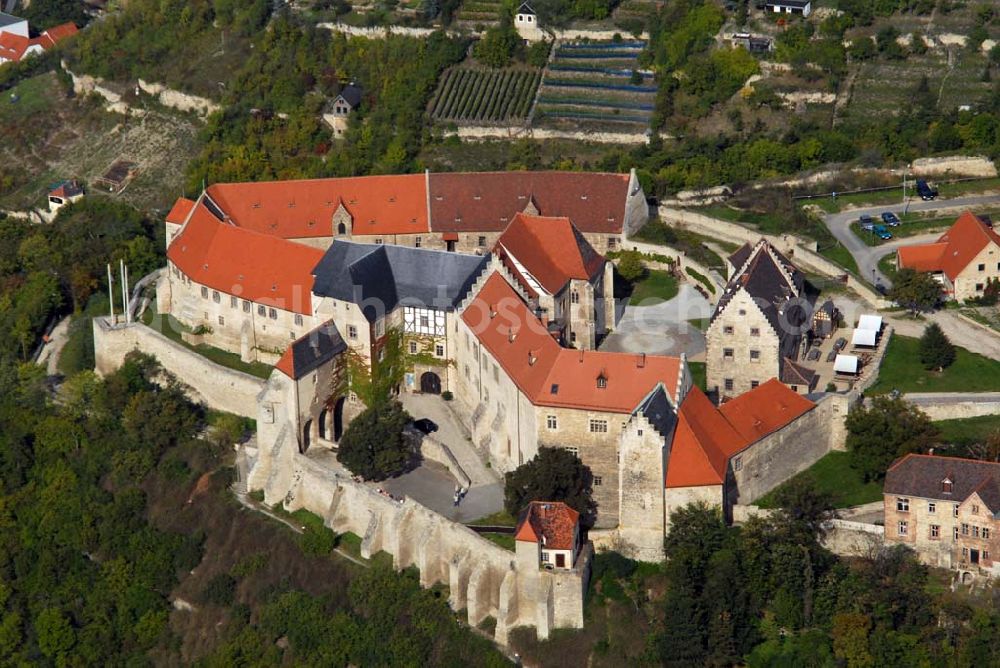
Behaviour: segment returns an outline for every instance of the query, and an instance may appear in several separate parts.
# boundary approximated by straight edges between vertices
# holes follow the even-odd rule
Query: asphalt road
[[[879,259],[900,246],[927,242],[937,238],[938,234],[921,235],[899,239],[894,239],[888,243],[877,246],[869,246],[852,232],[849,226],[863,214],[869,214],[877,221],[881,213],[885,211],[901,212],[901,204],[884,204],[878,206],[848,209],[837,213],[824,215],[823,219],[830,231],[850,252],[858,265],[860,276],[866,280],[870,280],[874,270],[876,279],[888,288],[892,283],[879,271],[877,265]],[[932,211],[1000,205],[1000,195],[973,195],[946,199],[938,198],[931,201],[924,201],[914,198],[910,199],[906,210],[910,212]]]

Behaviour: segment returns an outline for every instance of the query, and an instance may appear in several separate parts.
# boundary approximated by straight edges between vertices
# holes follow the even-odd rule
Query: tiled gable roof
[[[1000,513],[1000,463],[933,455],[909,454],[893,463],[887,471],[883,490],[885,494],[926,498],[960,503],[977,492],[993,513]],[[950,493],[942,484],[946,479],[951,483]]]
[[[186,221],[189,215],[197,203],[184,197],[177,199],[165,218],[166,222],[174,224],[183,225]]]
[[[567,172],[487,172],[483,173],[449,173],[429,174],[432,231],[446,232],[503,231],[516,214],[525,211],[530,201],[535,201],[539,215],[568,217],[582,233],[620,234],[622,230],[629,183],[629,174]]]
[[[167,250],[167,257],[179,270],[195,282],[240,298],[301,314],[311,315],[312,269],[323,256],[323,252],[314,248],[244,229],[220,221],[200,202],[194,209],[186,224]]]
[[[502,276],[494,272],[462,313],[462,318],[483,346],[496,360],[522,392],[536,405],[585,409],[630,415],[658,382],[675,392],[682,369],[679,358],[661,356],[564,349],[551,336]]]
[[[347,348],[334,322],[330,320],[293,342],[284,352],[275,367],[291,379],[298,380],[327,362]]]
[[[793,385],[802,385],[810,388],[816,377],[816,372],[795,362],[787,357],[783,357],[781,361],[780,370],[780,379],[782,383]]]
[[[428,231],[425,176],[417,174],[263,182],[215,184],[208,187],[207,194],[236,225],[262,233],[289,239],[333,236],[332,217],[342,203],[352,218],[354,235],[418,234]]]
[[[575,547],[574,540],[579,520],[579,513],[562,502],[544,501],[533,501],[521,512],[515,534],[515,540],[542,544],[546,549],[571,550]]]
[[[943,272],[953,281],[976,257],[988,244],[1000,245],[1000,236],[982,220],[968,211],[964,211],[950,228],[935,243],[905,246],[898,249],[898,256],[901,267],[912,268],[918,271]]]
[[[557,294],[572,279],[588,280],[602,270],[605,260],[580,233],[568,218],[535,216],[518,213],[497,241],[495,252],[518,276],[526,271],[529,276],[523,276],[528,288],[535,292],[532,282],[536,282],[550,294]]]
[[[381,244],[365,244],[337,239],[333,243],[313,270],[315,278],[313,292],[318,295],[359,304],[368,321],[375,321],[401,304],[443,310],[453,310],[466,295],[489,261],[487,257],[461,254],[427,249]]]
[[[692,388],[681,404],[676,431],[669,456],[665,485],[670,488],[724,484],[729,459],[753,443],[782,428],[813,408],[815,404],[792,391],[774,379],[716,408],[697,387]]]

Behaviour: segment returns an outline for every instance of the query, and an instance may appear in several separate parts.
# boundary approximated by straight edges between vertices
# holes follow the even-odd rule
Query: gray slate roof
[[[8,14],[0,12],[0,27],[12,25],[23,22],[24,19]]]
[[[647,420],[659,433],[662,437],[667,438],[673,433],[676,423],[676,416],[663,384],[659,383],[653,391],[645,398],[636,411],[644,416]]]
[[[415,306],[451,311],[460,303],[488,263],[488,257],[390,245],[364,244],[336,239],[324,256],[313,270],[314,281],[313,292],[318,295],[359,304],[368,320],[373,322],[399,306]]]
[[[352,108],[356,108],[360,104],[362,97],[362,89],[354,84],[353,83],[344,87],[340,92],[339,96],[343,98]]]
[[[347,346],[334,323],[331,319],[293,342],[290,347],[293,376],[297,380],[316,369],[337,355],[346,350]]]
[[[961,503],[976,491],[994,514],[1000,513],[1000,464],[982,461],[950,457],[918,455],[908,455],[894,463],[887,472],[884,485],[884,494],[935,499],[957,503]],[[947,477],[952,483],[952,492],[944,493],[942,483]]]

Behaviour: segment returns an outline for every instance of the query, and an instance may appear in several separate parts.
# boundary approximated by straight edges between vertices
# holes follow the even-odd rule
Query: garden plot
[[[496,70],[483,68],[456,67],[447,71],[429,107],[431,117],[438,121],[480,125],[501,124],[521,120],[527,117],[542,74],[535,68],[508,68]]]
[[[608,130],[640,131],[646,129],[655,106],[656,86],[650,73],[639,72],[638,57],[646,45],[644,41],[621,41],[617,42],[586,42],[557,44],[554,56],[545,71],[533,124],[577,125]]]
[[[491,0],[470,0],[462,3],[455,17],[460,21],[488,26],[499,22],[499,18],[502,2]]]

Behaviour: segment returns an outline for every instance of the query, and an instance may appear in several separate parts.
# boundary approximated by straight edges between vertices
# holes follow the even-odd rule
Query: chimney
[[[585,351],[581,350],[579,352],[579,363],[583,363],[584,361],[584,352]]]
[[[640,353],[637,362],[637,368],[644,368],[645,366],[646,358],[646,354],[644,353]]]

